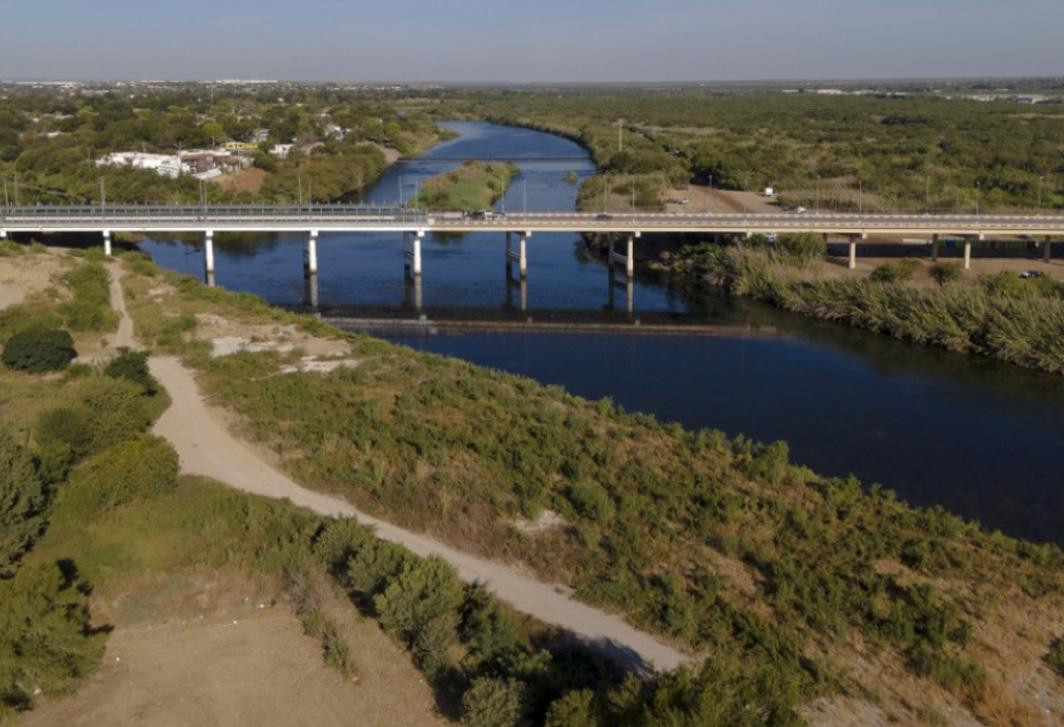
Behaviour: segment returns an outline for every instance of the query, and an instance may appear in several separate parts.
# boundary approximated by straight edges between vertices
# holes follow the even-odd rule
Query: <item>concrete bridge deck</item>
[[[123,231],[143,232],[160,231],[187,232],[267,231],[404,232],[452,232],[505,231],[598,233],[724,233],[757,234],[800,232],[866,237],[870,235],[1011,236],[1064,236],[1064,215],[964,215],[740,213],[732,214],[698,213],[614,213],[538,212],[499,214],[491,219],[478,219],[460,214],[388,207],[338,204],[334,205],[275,205],[193,206],[174,205],[72,206],[42,206],[0,207],[0,230],[8,233],[30,232],[45,233]]]

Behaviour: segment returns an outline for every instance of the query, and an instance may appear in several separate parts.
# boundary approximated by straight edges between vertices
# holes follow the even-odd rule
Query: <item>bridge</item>
[[[306,234],[305,268],[309,279],[317,275],[317,237],[323,233],[396,233],[402,237],[406,273],[419,283],[422,272],[421,241],[428,232],[459,233],[494,232],[505,234],[505,262],[508,279],[516,262],[522,287],[527,275],[528,240],[536,233],[560,232],[608,235],[611,239],[608,260],[612,281],[614,268],[623,269],[630,282],[634,274],[634,246],[642,234],[771,235],[802,232],[823,235],[825,240],[842,238],[849,242],[849,268],[856,268],[858,245],[872,236],[920,236],[930,240],[932,257],[937,260],[939,242],[943,237],[963,240],[964,268],[970,268],[972,240],[1006,237],[1023,237],[1040,239],[1045,260],[1050,260],[1053,237],[1064,237],[1064,215],[823,214],[783,212],[761,213],[529,212],[472,216],[457,212],[437,212],[402,207],[343,204],[306,205],[146,205],[14,206],[0,207],[0,240],[12,233],[100,233],[106,254],[110,256],[112,233],[197,232],[204,234],[204,264],[209,282],[214,274],[213,235],[217,232],[298,232]],[[616,243],[627,241],[622,253]]]

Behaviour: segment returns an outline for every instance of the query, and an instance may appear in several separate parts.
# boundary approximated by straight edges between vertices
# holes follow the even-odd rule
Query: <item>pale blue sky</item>
[[[556,81],[737,80],[756,79],[1064,75],[1064,0],[520,0],[57,0],[0,0],[0,78],[262,78],[291,80]]]

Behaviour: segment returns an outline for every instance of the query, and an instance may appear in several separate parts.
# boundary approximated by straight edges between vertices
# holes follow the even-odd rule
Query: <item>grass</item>
[[[459,168],[433,177],[422,185],[416,201],[417,205],[432,210],[472,212],[478,210],[491,208],[506,192],[512,179],[519,174],[519,168],[513,163],[494,163],[467,161]]]
[[[245,435],[272,451],[295,479],[315,488],[338,492],[366,510],[488,556],[523,562],[544,577],[570,584],[581,599],[620,612],[633,622],[707,655],[704,668],[721,674],[740,673],[763,686],[765,704],[794,704],[819,694],[875,689],[850,662],[896,659],[923,688],[945,688],[965,699],[990,679],[993,645],[979,625],[994,621],[1034,624],[1021,648],[1037,660],[1044,651],[1045,609],[1062,602],[1064,556],[1057,547],[1014,540],[936,509],[914,509],[881,489],[850,479],[825,478],[789,462],[785,443],[768,445],[710,430],[690,432],[643,415],[625,413],[609,401],[592,402],[513,376],[355,336],[165,273],[151,271],[152,277],[126,276],[135,321],[160,347],[187,355],[213,401],[239,414]],[[205,344],[169,334],[164,323],[207,310],[235,321],[302,321],[319,336],[344,338],[361,364],[324,375],[280,374],[285,357],[274,353],[242,354],[214,359],[203,354]],[[532,517],[546,506],[563,515],[567,527],[533,536],[522,535],[510,525],[518,517]],[[165,300],[151,300],[146,291],[162,282],[173,288]],[[854,641],[870,645],[871,652],[852,652]]]

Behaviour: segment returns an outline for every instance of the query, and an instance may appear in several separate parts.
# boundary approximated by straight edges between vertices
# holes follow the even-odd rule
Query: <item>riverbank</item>
[[[926,266],[918,260],[884,263],[867,277],[842,276],[840,271],[819,272],[811,262],[802,262],[772,249],[727,247],[708,243],[684,248],[660,265],[667,275],[682,286],[710,285],[733,295],[767,302],[787,311],[857,327],[923,345],[930,345],[961,353],[987,356],[1023,367],[1064,374],[1064,285],[1049,278],[1021,279],[1017,273],[1005,271],[976,277],[963,275],[957,262]]]
[[[157,350],[182,356],[197,369],[210,400],[234,412],[236,430],[276,457],[277,466],[303,485],[342,495],[360,508],[429,534],[463,550],[523,564],[543,577],[569,584],[583,600],[615,608],[633,622],[698,650],[708,649],[710,669],[783,685],[804,704],[831,702],[839,691],[882,695],[874,711],[912,719],[948,714],[988,715],[1002,704],[1015,715],[1036,707],[1013,687],[1018,673],[1055,695],[1042,655],[1060,628],[1061,558],[1059,550],[992,535],[939,511],[912,509],[880,491],[864,492],[855,481],[825,479],[788,462],[785,444],[764,445],[711,432],[691,433],[520,379],[358,336],[345,336],[319,322],[270,309],[244,296],[212,290],[137,262],[125,288],[140,331]],[[256,347],[237,356],[213,357],[206,321],[220,318],[254,333]],[[284,330],[295,329],[348,347],[324,357]],[[916,626],[930,617],[957,636],[940,639]],[[1026,640],[1003,639],[1019,618],[1025,625]],[[336,365],[311,374],[307,356]],[[552,512],[546,528],[517,528]],[[878,645],[874,653],[854,648],[854,639]]]

